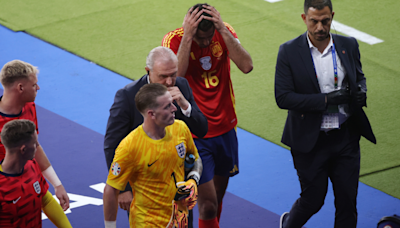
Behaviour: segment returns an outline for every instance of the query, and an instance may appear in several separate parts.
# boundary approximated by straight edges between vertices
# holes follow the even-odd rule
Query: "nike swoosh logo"
[[[149,166],[147,167],[151,167],[157,160],[158,162],[158,159],[156,160],[152,163],[147,165]]]
[[[13,199],[13,204],[15,204],[21,199],[21,195],[18,199],[14,200]]]

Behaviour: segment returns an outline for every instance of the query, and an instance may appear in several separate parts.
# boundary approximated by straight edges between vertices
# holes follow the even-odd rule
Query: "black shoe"
[[[279,228],[283,228],[283,225],[285,221],[289,216],[289,212],[285,212],[281,215],[280,219],[280,223],[278,224],[280,224]]]

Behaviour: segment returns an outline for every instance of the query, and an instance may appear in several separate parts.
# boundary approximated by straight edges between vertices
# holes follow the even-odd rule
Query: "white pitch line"
[[[358,30],[349,26],[343,24],[337,21],[333,20],[331,26],[331,28],[339,32],[343,33],[347,35],[355,38],[359,40],[368,44],[372,45],[384,42],[385,41],[378,38]],[[273,3],[278,2],[283,0],[264,0],[271,3]]]
[[[104,189],[106,184],[104,183],[98,183],[100,184],[96,184],[89,186],[89,187],[101,193],[104,193]]]
[[[331,26],[332,29],[334,29],[339,32],[343,33],[347,35],[355,38],[363,42],[367,43],[371,45],[384,42],[384,41],[380,39],[368,34],[351,27],[343,24],[334,20],[333,19]]]

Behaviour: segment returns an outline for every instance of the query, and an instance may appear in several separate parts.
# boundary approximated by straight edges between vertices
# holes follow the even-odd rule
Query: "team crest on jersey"
[[[217,58],[219,58],[221,55],[222,57],[223,51],[222,47],[218,41],[216,42],[212,42],[212,44],[210,46],[211,51],[214,57],[215,56]]]
[[[121,168],[117,162],[114,162],[111,168],[111,171],[113,175],[118,176],[120,174]]]
[[[36,193],[39,194],[41,193],[41,187],[39,183],[39,181],[35,181],[37,182],[33,183],[33,187]]]
[[[200,58],[200,60],[199,60],[203,69],[205,70],[209,70],[210,69],[212,65],[211,61],[211,57],[210,56],[207,56]]]
[[[186,153],[186,149],[184,144],[183,142],[175,146],[178,154],[180,158],[184,158],[184,157]]]

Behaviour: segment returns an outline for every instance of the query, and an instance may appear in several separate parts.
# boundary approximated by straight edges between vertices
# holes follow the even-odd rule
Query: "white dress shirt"
[[[335,88],[335,84],[334,67],[332,54],[333,44],[333,39],[331,33],[329,43],[323,52],[319,52],[318,48],[313,45],[310,40],[307,33],[307,39],[310,49],[311,54],[313,59],[314,67],[321,92],[322,93],[327,93],[344,88],[349,84],[344,80],[346,73],[346,71],[343,66],[335,48],[336,61],[337,65],[337,75],[338,79],[337,84],[337,88]],[[347,111],[349,106],[347,105],[338,105],[339,121],[339,125],[345,122],[349,116]],[[321,126],[321,130],[330,130],[332,129],[327,129]],[[329,113],[325,113],[324,116],[324,117]]]

